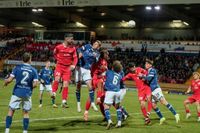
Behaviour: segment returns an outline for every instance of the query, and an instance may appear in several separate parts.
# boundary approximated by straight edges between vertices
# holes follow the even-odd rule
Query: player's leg
[[[122,112],[123,119],[126,120],[127,119],[129,115],[124,106],[120,105],[120,108]],[[121,89],[120,92],[120,102],[121,104],[126,94],[126,89],[124,88],[125,89]]]
[[[77,106],[77,112],[81,112],[81,101],[80,103],[81,95],[81,79],[82,81],[81,75],[81,71],[80,67],[76,67],[75,72],[75,76],[76,88],[76,92]]]
[[[117,119],[118,123],[117,121],[116,128],[117,128],[121,127],[122,123],[122,111],[120,107],[121,98],[120,100],[121,95],[121,91],[119,92],[114,92],[116,93],[114,99],[114,103],[116,103],[115,107],[116,107]]]
[[[196,101],[195,104],[196,105],[198,118],[197,121],[200,122],[200,101]]]
[[[145,119],[146,117],[147,119],[147,112],[146,107],[145,96],[144,92],[140,91],[138,93],[138,97],[140,105],[141,111]]]
[[[93,89],[91,80],[87,80],[86,82],[87,86],[89,89],[89,96],[91,103],[92,108],[96,111],[98,111],[98,110],[94,102],[94,96],[95,98],[94,93],[94,89]]]
[[[88,115],[91,104],[90,99],[89,97],[86,102],[85,106],[84,119],[86,121],[88,121]]]
[[[148,87],[145,88],[146,92],[145,92],[147,103],[147,116],[148,114],[149,118],[152,110],[152,100],[151,89]]]
[[[9,133],[10,127],[12,123],[12,120],[15,110],[13,110],[10,108],[9,107],[8,115],[6,117],[6,123],[5,121],[6,125],[6,128],[5,133]]]
[[[23,104],[22,102],[23,108],[23,133],[27,133],[29,125],[29,111],[31,110],[32,106],[32,104],[31,97],[27,97],[29,98],[23,98],[23,102],[22,100]]]
[[[61,66],[59,65],[57,65],[54,73],[54,79],[52,87],[53,96],[51,97],[55,98],[57,90],[58,90],[59,82],[61,78],[61,72],[62,74]]]
[[[66,80],[64,80],[63,83],[62,98],[62,102],[61,106],[64,108],[68,108],[69,107],[67,103],[68,97],[68,88],[69,82]]]
[[[23,133],[27,133],[29,125],[29,115],[28,111],[23,111]]]
[[[68,93],[69,89],[68,88],[71,75],[71,72],[70,67],[64,67],[62,71],[63,73],[62,77],[63,83],[62,98],[62,102],[61,106],[65,108],[68,108],[69,107],[67,103],[68,97]]]
[[[176,121],[176,123],[179,123],[180,119],[179,113],[178,115],[177,113],[173,106],[169,103],[167,101],[164,97],[163,95],[160,99],[160,102],[168,108],[172,113],[175,117]]]
[[[40,83],[40,87],[39,100],[39,107],[42,107],[42,100],[43,94],[45,87],[41,84]]]
[[[164,118],[159,108],[158,108],[155,100],[152,100],[152,107],[156,113],[160,120],[160,125],[162,125],[166,119]]]
[[[46,89],[50,96],[51,96],[51,101],[54,108],[57,108],[57,105],[55,103],[55,98],[52,97],[53,96],[52,87],[51,85],[46,85]]]
[[[92,85],[91,71],[89,70],[88,70],[81,68],[81,69],[83,76],[83,81],[85,81],[89,90],[89,95],[91,103],[92,108],[96,111],[98,111],[98,109],[95,104],[94,101],[94,89]]]
[[[20,109],[21,100],[22,99],[14,95],[12,95],[11,98],[9,105],[9,109],[8,114],[6,117],[6,123],[5,121],[6,125],[6,128],[5,133],[9,133],[9,130],[12,123],[12,120],[15,110]]]
[[[115,92],[107,91],[105,95],[104,106],[104,113],[107,121],[107,125],[106,129],[110,129],[113,123],[111,119],[110,108],[114,101],[115,94],[113,93]]]
[[[189,119],[191,117],[191,113],[189,108],[189,104],[193,104],[191,103],[195,102],[193,98],[191,97],[187,98],[184,102],[184,104],[186,115],[186,119]]]
[[[104,109],[104,103],[103,105],[105,97],[106,96],[102,96],[101,99],[101,103],[99,103],[99,107],[102,114],[104,118],[103,121],[107,120],[106,119]]]

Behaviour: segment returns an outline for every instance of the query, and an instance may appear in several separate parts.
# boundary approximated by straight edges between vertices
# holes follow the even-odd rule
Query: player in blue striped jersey
[[[160,119],[160,124],[164,124],[162,123],[166,120],[165,119],[162,114],[160,110],[157,106],[157,102],[159,102],[167,107],[172,113],[175,117],[176,121],[177,124],[180,120],[180,118],[179,114],[176,113],[176,111],[170,103],[168,103],[168,102],[165,98],[160,87],[158,83],[158,77],[156,69],[152,67],[153,63],[153,61],[152,61],[148,59],[147,58],[145,66],[148,71],[147,77],[146,75],[144,78],[146,81],[150,86],[152,93],[152,105],[154,110],[159,117]]]
[[[108,70],[106,73],[105,90],[106,91],[104,103],[104,110],[106,119],[108,123],[107,126],[107,130],[108,128],[109,130],[113,123],[111,119],[110,111],[110,107],[115,103],[115,107],[117,112],[117,119],[118,121],[116,127],[121,127],[122,115],[121,109],[120,106],[120,98],[121,94],[120,87],[120,83],[122,79],[122,75],[120,73],[122,70],[122,66],[120,62],[119,61],[115,61],[113,64],[113,68],[112,70]]]
[[[45,63],[45,67],[42,68],[39,73],[40,88],[39,103],[40,101],[39,107],[42,107],[42,98],[44,90],[46,90],[49,94],[50,96],[54,95],[52,93],[52,84],[51,86],[53,79],[53,72],[50,68],[50,62],[48,59]],[[54,108],[57,108],[57,105],[55,103],[55,99],[56,98],[52,97],[52,103]]]
[[[9,133],[9,129],[12,123],[12,118],[14,114],[14,112],[22,106],[23,110],[23,133],[27,133],[28,128],[29,124],[29,111],[30,111],[32,106],[31,97],[33,89],[34,88],[37,86],[38,80],[38,75],[36,69],[31,66],[31,54],[29,53],[24,53],[23,58],[23,64],[17,65],[13,70],[9,78],[5,79],[5,84],[3,85],[7,86],[10,83],[15,79],[16,79],[16,82],[14,87],[9,105],[9,109],[8,114],[6,118],[6,128],[5,133]]]

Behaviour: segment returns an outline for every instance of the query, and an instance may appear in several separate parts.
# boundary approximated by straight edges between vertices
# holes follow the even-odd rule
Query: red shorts
[[[56,67],[54,73],[55,78],[57,76],[61,77],[63,81],[70,81],[71,73],[70,66],[66,66],[58,64],[56,64]]]
[[[199,102],[200,104],[200,95],[193,95],[187,98],[187,99],[191,104],[195,102]]]
[[[152,96],[151,95],[151,91],[150,87],[146,86],[145,87],[145,88],[138,91],[138,97],[139,101],[145,101],[147,98],[148,97]]]

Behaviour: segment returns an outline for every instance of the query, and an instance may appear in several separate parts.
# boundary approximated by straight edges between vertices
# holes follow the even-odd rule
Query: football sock
[[[148,112],[150,113],[152,109],[152,102],[148,102],[147,109],[148,107]]]
[[[52,87],[52,92],[56,92],[58,89],[59,82],[58,81],[54,81]]]
[[[24,118],[23,121],[23,128],[26,132],[28,130],[29,122],[29,118]]]
[[[141,107],[141,109],[142,113],[145,118],[147,117],[147,112],[145,107]]]
[[[10,127],[12,123],[12,117],[11,116],[7,116],[6,119],[6,128],[10,128]]]
[[[176,115],[177,114],[175,110],[172,105],[168,103],[166,106],[172,113],[174,115]]]
[[[105,109],[104,112],[105,112],[105,116],[107,120],[107,121],[111,119],[110,113],[109,109]]]
[[[89,99],[88,99],[85,106],[85,110],[89,111],[88,110],[90,109],[91,103]]]
[[[76,90],[76,96],[77,102],[80,102],[81,95],[80,90]]]
[[[120,121],[122,120],[122,113],[120,108],[119,107],[116,111],[117,115],[117,120]]]
[[[68,98],[68,87],[64,87],[62,93],[62,98],[63,100],[67,100]]]
[[[158,109],[158,107],[155,109],[154,110],[161,120],[162,117],[163,118],[162,112],[161,114],[159,107]]]
[[[89,95],[91,103],[94,103],[94,90],[92,88],[89,92]]]
[[[127,115],[128,117],[128,112],[126,110],[122,105],[120,108],[123,114]]]

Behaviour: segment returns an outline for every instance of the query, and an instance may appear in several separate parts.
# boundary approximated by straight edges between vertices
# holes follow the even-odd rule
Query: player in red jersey
[[[57,61],[56,66],[54,73],[55,80],[54,80],[52,88],[54,98],[56,94],[56,92],[58,89],[59,84],[59,80],[62,79],[63,83],[62,98],[62,107],[68,108],[67,102],[68,94],[68,87],[70,79],[72,69],[73,71],[76,65],[78,60],[77,56],[76,49],[73,44],[74,39],[73,38],[73,34],[68,34],[66,35],[65,36],[64,41],[63,43],[56,46],[54,50],[54,56],[56,60]]]
[[[148,72],[140,67],[135,67],[135,64],[134,63],[130,63],[129,66],[130,73],[127,74],[122,80],[124,81],[128,79],[131,79],[136,82],[136,86],[138,90],[138,97],[143,115],[145,118],[145,124],[149,124],[150,122],[149,116],[152,109],[151,95],[151,91],[149,86],[146,84],[145,83],[143,80],[138,77],[141,73],[142,74],[146,75],[147,73]],[[146,107],[145,105],[147,100],[148,104],[148,112],[146,111]]]
[[[187,98],[184,102],[185,109],[186,113],[186,119],[188,119],[191,115],[189,108],[189,104],[195,103],[196,107],[197,107],[198,119],[197,121],[200,122],[200,74],[198,72],[194,72],[193,75],[193,79],[195,79],[191,81],[191,85],[188,89],[186,93],[187,94],[191,92],[192,90],[193,94],[193,95]]]
[[[103,104],[105,96],[104,88],[103,85],[104,87],[105,78],[105,74],[108,68],[108,64],[107,62],[109,58],[109,53],[106,49],[102,49],[104,50],[101,50],[100,54],[100,58],[98,62],[92,65],[91,72],[92,76],[92,80],[93,88],[96,89],[97,89],[97,104],[99,105],[102,115],[105,116],[104,113],[104,108]],[[87,121],[88,119],[88,112],[90,108],[91,103],[89,98],[86,103],[84,115],[84,120]]]

